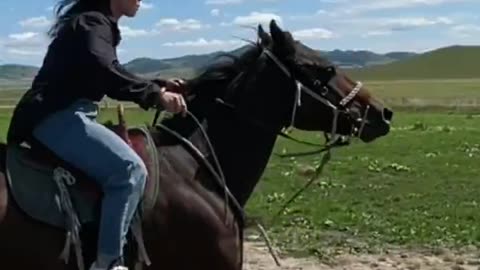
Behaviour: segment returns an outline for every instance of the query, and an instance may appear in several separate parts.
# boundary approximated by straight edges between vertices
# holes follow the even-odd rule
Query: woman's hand
[[[185,94],[186,92],[186,84],[184,80],[176,78],[172,78],[167,80],[166,81],[166,85],[167,91],[176,93],[181,94]]]
[[[166,111],[177,114],[181,112],[183,116],[186,116],[187,108],[186,102],[181,94],[170,91],[169,92],[166,88],[162,88],[162,90],[159,95],[160,95],[160,102],[162,106]]]

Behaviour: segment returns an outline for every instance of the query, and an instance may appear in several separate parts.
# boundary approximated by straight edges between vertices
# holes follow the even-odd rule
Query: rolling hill
[[[0,79],[9,80],[13,80],[28,79],[33,77],[37,73],[38,69],[37,67],[31,66],[18,65],[12,64],[8,64],[10,65],[0,65]]]
[[[245,46],[230,52],[215,52],[210,54],[196,55],[188,55],[181,57],[169,59],[161,59],[141,58],[130,61],[125,65],[130,71],[141,74],[162,74],[166,72],[170,74],[176,70],[195,72],[211,63],[218,56],[223,53],[230,53],[234,55],[239,55],[249,48]],[[397,61],[410,58],[416,55],[415,53],[403,52],[394,52],[387,54],[379,54],[369,51],[335,50],[333,51],[318,51],[321,53],[328,59],[339,66],[347,68],[358,67],[363,67],[375,65],[380,65]]]
[[[447,79],[480,78],[480,46],[451,46],[420,54],[405,52],[393,52],[385,54],[379,54],[368,51],[343,51],[339,50],[329,51],[321,51],[327,58],[344,69],[356,79],[369,80],[393,80],[416,79]],[[127,69],[135,73],[148,76],[157,75],[164,77],[177,76],[188,77],[192,76],[200,69],[209,64],[219,55],[224,52],[215,52],[210,54],[188,55],[181,57],[165,59],[137,58],[125,64]],[[2,65],[0,69],[0,84],[15,82],[29,82],[38,71],[38,67],[15,65]],[[236,50],[229,52],[235,55],[241,54],[247,47],[241,47]]]
[[[241,55],[248,47],[241,47],[237,49],[229,52],[221,51],[207,54],[193,55],[186,55],[181,57],[166,59],[138,58],[131,61],[125,64],[125,67],[132,72],[140,74],[151,75],[158,75],[179,73],[184,72],[192,74],[210,64],[219,56],[226,53],[237,55]]]
[[[347,72],[355,78],[366,80],[379,80],[434,79],[461,79],[480,78],[480,46],[452,46],[439,49],[381,66],[372,66],[359,69],[359,68],[347,70]]]
[[[372,52],[364,50],[355,51],[349,50],[335,50],[333,51],[320,51],[325,57],[337,65],[344,68],[349,68],[353,67],[360,68],[371,66],[381,65],[386,64],[393,62],[410,58],[416,55],[415,53],[407,52],[393,52],[386,54],[379,54]]]

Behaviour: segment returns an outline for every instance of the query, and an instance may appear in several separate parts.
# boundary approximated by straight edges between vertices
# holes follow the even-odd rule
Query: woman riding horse
[[[177,113],[186,111],[186,104],[181,94],[183,82],[179,80],[147,80],[135,76],[124,69],[117,59],[116,49],[121,39],[117,21],[123,16],[134,17],[139,9],[140,0],[59,0],[56,11],[57,18],[49,33],[52,40],[42,66],[29,90],[23,97],[15,109],[8,134],[8,142],[36,141],[70,164],[83,171],[96,180],[103,190],[104,194],[99,235],[97,259],[89,269],[126,269],[122,264],[122,252],[131,219],[137,207],[145,185],[147,174],[146,166],[130,146],[112,131],[96,121],[98,110],[96,103],[106,95],[117,100],[134,102],[146,110],[152,107],[161,107],[170,112]]]

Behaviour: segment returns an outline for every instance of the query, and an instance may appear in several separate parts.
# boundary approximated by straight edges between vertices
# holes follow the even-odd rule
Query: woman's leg
[[[97,107],[91,102],[78,102],[66,110],[57,113],[48,118],[34,130],[34,137],[61,158],[94,178],[103,189],[105,194],[102,205],[102,212],[99,237],[97,266],[105,268],[123,256],[122,251],[131,220],[140,200],[144,188],[147,175],[146,167],[141,159],[128,144],[112,131],[95,121]]]

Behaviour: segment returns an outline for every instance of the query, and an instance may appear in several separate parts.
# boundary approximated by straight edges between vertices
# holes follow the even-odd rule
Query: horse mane
[[[261,45],[257,43],[252,42],[248,45],[237,50],[247,49],[240,55],[236,55],[232,53],[223,53],[215,57],[214,63],[206,67],[198,76],[188,80],[189,89],[191,93],[201,95],[204,91],[208,91],[208,88],[216,88],[216,90],[226,90],[226,87],[236,78],[238,74],[247,69],[257,60],[262,51]]]
[[[216,102],[215,98],[224,96],[227,91],[234,93],[242,89],[240,86],[241,81],[235,80],[238,75],[252,67],[255,63],[262,52],[262,48],[261,44],[252,42],[248,45],[237,50],[246,50],[239,55],[231,53],[224,53],[217,56],[214,61],[195,77],[187,80],[188,91],[187,98],[188,107],[191,113],[197,117],[201,122],[206,118],[208,113],[214,106]],[[162,124],[177,132],[188,139],[200,127],[189,117],[184,117],[177,115],[162,120]],[[155,140],[164,144],[170,144],[178,142],[163,132],[154,132],[153,135]]]

